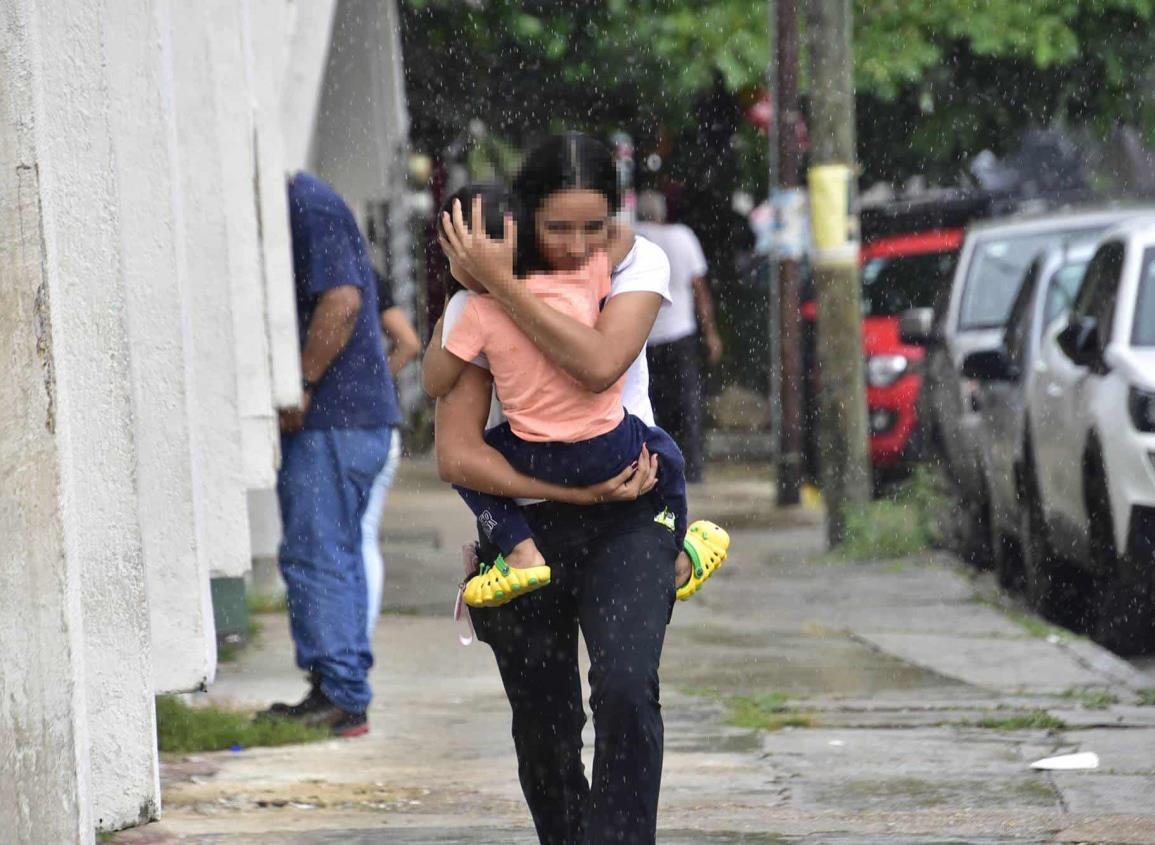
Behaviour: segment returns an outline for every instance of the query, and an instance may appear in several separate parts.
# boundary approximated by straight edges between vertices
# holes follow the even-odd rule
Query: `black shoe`
[[[313,721],[313,725],[327,725],[335,737],[343,737],[347,738],[361,736],[369,733],[369,725],[366,713],[352,713],[333,706],[331,713],[324,716],[325,721]],[[323,714],[317,714],[314,719],[320,719]]]
[[[283,702],[275,702],[267,709],[258,713],[256,718],[288,717],[293,719],[299,712],[307,712],[311,702],[317,695],[321,695],[320,689],[321,679],[320,674],[316,672],[310,672],[307,678],[310,685],[310,691],[298,704],[290,704]]]
[[[366,713],[352,713],[341,708],[329,700],[319,688],[315,687],[304,700],[295,705],[282,705],[274,712],[275,705],[257,716],[257,718],[277,718],[297,721],[307,726],[328,728],[334,736],[349,737],[364,735],[370,731]]]

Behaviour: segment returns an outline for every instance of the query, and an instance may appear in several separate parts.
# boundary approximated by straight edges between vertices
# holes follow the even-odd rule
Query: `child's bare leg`
[[[546,561],[532,538],[528,538],[517,545],[509,555],[504,558],[506,562],[511,568],[522,569],[545,565]]]

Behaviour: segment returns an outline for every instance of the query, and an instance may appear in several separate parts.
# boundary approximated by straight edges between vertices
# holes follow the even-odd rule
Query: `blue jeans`
[[[276,486],[284,525],[278,561],[287,587],[289,617],[298,667],[319,676],[322,692],[336,705],[351,713],[365,712],[372,696],[367,677],[373,662],[367,631],[367,595],[360,528],[373,482],[384,467],[390,447],[391,427],[372,429],[307,430],[282,437],[282,464]]]
[[[687,496],[683,454],[670,436],[661,428],[648,426],[636,416],[627,413],[620,425],[606,434],[575,443],[526,441],[512,433],[508,422],[484,432],[486,442],[502,454],[517,471],[537,479],[567,486],[589,486],[612,478],[638,459],[643,444],[660,457],[656,492],[675,518],[673,530],[679,549],[687,531]],[[477,518],[484,533],[504,555],[508,555],[516,545],[532,536],[526,517],[512,499],[454,487]]]

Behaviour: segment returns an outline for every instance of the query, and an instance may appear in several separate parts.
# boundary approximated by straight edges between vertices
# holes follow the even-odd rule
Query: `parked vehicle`
[[[1041,341],[1035,377],[1027,393],[1027,419],[1024,470],[1024,566],[1028,594],[1041,611],[1062,615],[1076,613],[1091,599],[1086,618],[1092,620],[1094,639],[1120,652],[1131,653],[1155,647],[1155,218],[1154,214],[1109,232],[1100,242],[1088,266],[1068,319],[1048,328]]]
[[[963,376],[978,381],[974,402],[981,421],[981,467],[990,505],[991,544],[995,569],[1004,586],[1017,586],[1021,579],[1021,492],[1024,461],[1026,396],[1035,378],[1041,339],[1046,329],[1069,311],[1095,245],[1091,243],[1050,247],[1039,254],[1027,269],[1009,314],[1001,346],[995,350],[973,353],[963,361]]]
[[[921,362],[924,353],[921,347],[902,342],[899,336],[899,317],[906,310],[917,307],[930,307],[943,288],[949,283],[962,241],[962,229],[925,232],[883,238],[865,245],[862,250],[863,337],[871,461],[877,479],[904,473],[918,455],[916,402],[921,386]]]
[[[860,209],[862,248],[860,254],[863,303],[863,349],[866,371],[870,458],[877,484],[906,475],[920,453],[916,405],[921,385],[922,347],[905,343],[899,337],[899,315],[911,308],[928,307],[949,287],[967,223],[1016,208],[1021,199],[1007,194],[982,191],[949,190],[932,192],[918,198],[869,204]],[[814,436],[816,417],[815,323],[818,310],[811,291],[806,292],[801,312],[804,320],[804,359],[808,374],[806,385],[807,467],[816,476],[816,445]]]
[[[900,337],[903,342],[927,347],[919,409],[927,459],[933,461],[954,488],[959,518],[956,542],[962,557],[977,565],[988,566],[992,558],[990,538],[990,499],[982,469],[980,437],[981,421],[975,403],[977,381],[962,377],[962,362],[969,354],[998,348],[1025,270],[1041,249],[1096,237],[1105,230],[1142,212],[1133,208],[1072,212],[979,224],[969,228],[948,294],[936,309],[911,309],[900,320]]]

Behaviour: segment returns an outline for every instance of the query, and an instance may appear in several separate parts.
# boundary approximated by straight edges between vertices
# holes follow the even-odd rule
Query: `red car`
[[[861,275],[863,300],[863,339],[866,370],[871,459],[877,480],[907,472],[919,453],[916,405],[922,381],[920,364],[925,350],[901,343],[898,326],[901,313],[912,307],[934,307],[937,298],[948,292],[966,226],[970,221],[1000,213],[1006,199],[994,195],[959,191],[910,202],[894,202],[862,209]],[[816,418],[813,363],[817,306],[810,297],[801,308],[804,324],[804,361],[810,361],[806,417],[811,424]],[[808,424],[807,459],[811,472],[816,474],[813,426]]]
[[[882,237],[863,246],[861,253],[863,302],[864,309],[863,342],[866,361],[867,399],[872,467],[885,474],[906,469],[917,455],[915,437],[917,430],[916,403],[921,385],[921,363],[924,348],[903,344],[899,337],[899,316],[908,308],[932,306],[942,290],[949,286],[965,230],[959,228],[933,230]]]

